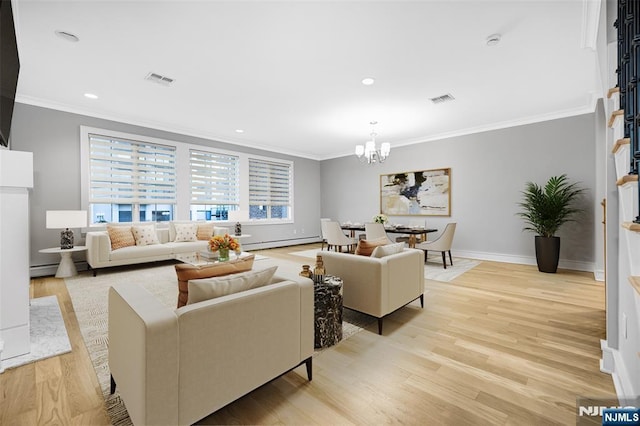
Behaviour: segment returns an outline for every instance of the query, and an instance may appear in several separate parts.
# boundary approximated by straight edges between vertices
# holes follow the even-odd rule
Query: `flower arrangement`
[[[213,237],[209,240],[209,249],[214,252],[223,249],[236,251],[240,250],[240,245],[237,239],[233,238],[228,233],[223,236],[218,235]]]
[[[388,221],[388,217],[386,215],[382,214],[378,214],[373,217],[373,221],[376,223],[379,223],[384,224]]]

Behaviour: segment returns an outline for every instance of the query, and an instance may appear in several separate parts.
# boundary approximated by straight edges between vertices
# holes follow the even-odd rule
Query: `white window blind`
[[[291,197],[291,165],[287,163],[281,163],[249,158],[249,205],[279,206],[289,206]]]
[[[191,204],[200,204],[239,205],[239,157],[231,155],[195,150],[190,150],[191,190]]]
[[[89,203],[153,203],[176,204],[176,151],[174,147],[108,137],[89,133],[90,165],[90,180]]]

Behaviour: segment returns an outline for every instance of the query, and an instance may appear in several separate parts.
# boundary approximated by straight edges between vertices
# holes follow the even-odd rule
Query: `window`
[[[289,219],[291,216],[292,168],[290,163],[283,163],[272,161],[250,158],[249,161],[249,213],[250,219]]]
[[[181,142],[80,125],[81,143],[81,206],[91,212],[91,226],[113,222],[164,222],[175,220],[229,221],[229,211],[249,211],[249,219],[253,224],[292,223],[294,213],[293,187],[294,161],[265,157],[208,146]]]
[[[240,202],[239,191],[239,157],[227,154],[190,149],[190,178],[191,186],[190,219],[195,220],[228,220],[228,210],[237,210]]]
[[[91,217],[91,223],[144,221],[168,221],[173,219],[176,200],[176,148],[172,147],[93,134],[89,134],[89,206]]]

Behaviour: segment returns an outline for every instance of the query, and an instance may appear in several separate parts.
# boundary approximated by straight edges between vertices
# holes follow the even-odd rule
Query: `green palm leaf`
[[[551,177],[543,188],[534,183],[528,182],[523,193],[523,201],[518,204],[524,210],[517,214],[524,219],[526,225],[523,230],[531,231],[546,237],[554,236],[560,226],[567,222],[572,221],[575,214],[580,210],[575,207],[575,202],[584,189],[579,187],[577,183],[570,183],[567,177],[564,173],[563,175]]]

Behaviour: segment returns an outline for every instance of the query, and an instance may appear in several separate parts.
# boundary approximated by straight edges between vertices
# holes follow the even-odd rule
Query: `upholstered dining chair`
[[[329,218],[322,218],[320,219],[321,223],[321,233],[322,243],[321,250],[324,250],[324,246],[327,241],[327,233],[325,229],[325,223],[332,220]]]
[[[415,248],[424,250],[425,254],[425,263],[427,260],[428,251],[440,251],[442,254],[442,258],[444,269],[447,268],[445,252],[448,253],[451,265],[453,266],[451,251],[452,243],[456,227],[456,223],[448,223],[441,235],[436,240],[421,243],[416,245]]]
[[[342,247],[347,246],[349,252],[353,252],[353,248],[357,243],[357,239],[349,237],[344,234],[341,228],[339,223],[335,221],[325,221],[324,224],[326,234],[328,250],[329,250],[333,247],[335,251],[342,251]]]
[[[368,222],[370,223],[365,223],[365,235],[367,240],[372,240],[382,238],[386,238],[390,244],[394,242],[390,239],[389,239],[387,235],[383,224],[372,222],[374,223]]]

